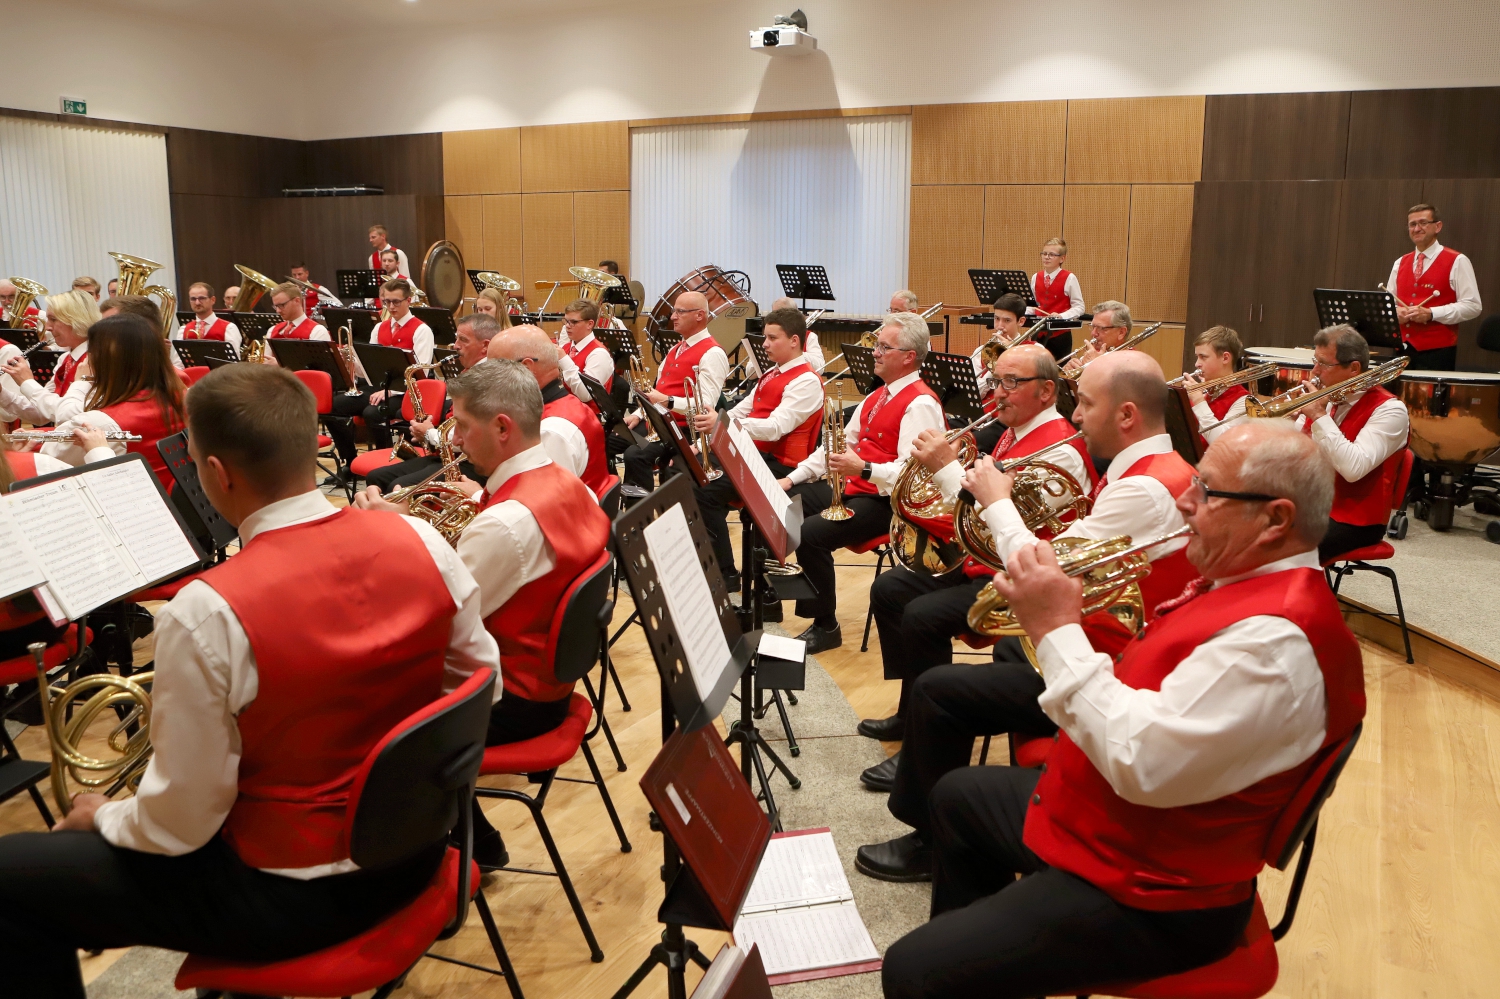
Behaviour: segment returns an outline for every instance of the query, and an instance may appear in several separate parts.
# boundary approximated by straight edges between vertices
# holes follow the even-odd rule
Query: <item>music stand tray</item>
[[[1199,422],[1190,402],[1188,389],[1181,386],[1169,386],[1165,415],[1167,431],[1178,454],[1195,467],[1201,460],[1207,444],[1201,434]]]
[[[372,387],[392,392],[405,392],[405,369],[416,363],[413,354],[400,348],[355,341],[354,348]]]
[[[760,371],[764,373],[771,371],[777,367],[771,359],[765,349],[764,344],[765,339],[764,335],[747,333],[743,341],[748,344],[750,351],[755,358]]]
[[[1315,288],[1314,295],[1320,328],[1347,323],[1361,333],[1370,345],[1400,351],[1403,345],[1394,297],[1389,291]]]
[[[335,346],[329,341],[277,338],[273,348],[277,361],[281,367],[291,371],[310,370],[324,371],[329,374],[336,391],[342,391],[346,386],[344,376],[335,356]]]
[[[229,315],[229,319],[241,331],[242,343],[247,344],[251,341],[265,339],[270,329],[281,322],[280,318],[277,314],[256,312],[236,312]]]
[[[1020,296],[1028,308],[1035,308],[1037,304],[1028,274],[1020,270],[1009,270],[970,268],[968,273],[979,303],[991,306],[1002,294],[1011,293]]]
[[[984,410],[972,361],[968,356],[935,352],[927,353],[921,369],[921,377],[940,396],[944,413],[963,418],[966,422],[977,419],[983,415]]]
[[[341,269],[336,271],[336,284],[338,291],[338,296],[341,300],[356,299],[378,299],[380,285],[384,283],[385,275],[383,271],[368,269],[349,270]]]
[[[222,363],[239,361],[239,358],[231,344],[224,341],[195,339],[176,339],[169,341],[185,367],[198,366],[213,366],[212,362],[216,360]]]
[[[804,310],[808,300],[823,301],[835,301],[826,269],[820,265],[777,264],[776,269],[787,298],[802,299]]]
[[[368,342],[372,332],[378,321],[378,312],[367,309],[340,307],[323,308],[324,326],[334,336],[338,329],[344,326],[349,326],[355,342]]]
[[[414,306],[409,310],[433,331],[435,343],[442,344],[453,344],[456,338],[456,323],[451,310],[443,308]]]

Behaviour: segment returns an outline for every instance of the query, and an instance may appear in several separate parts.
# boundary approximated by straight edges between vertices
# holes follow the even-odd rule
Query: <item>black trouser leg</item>
[[[1169,912],[1150,912],[1121,905],[1093,885],[1063,870],[1047,867],[1021,842],[1028,802],[1040,776],[1036,771],[1002,767],[976,767],[952,772],[935,787],[933,809],[934,842],[933,919],[896,942],[886,954],[882,975],[886,999],[966,998],[1017,999],[1041,995],[1081,994],[1112,982],[1155,978],[1211,963],[1230,952],[1248,922],[1253,900],[1229,907]]]
[[[388,394],[381,402],[368,404],[360,414],[364,420],[371,436],[372,446],[379,448],[390,448],[393,444],[393,436],[390,423],[402,418],[403,393]]]
[[[727,513],[730,502],[741,499],[729,475],[721,475],[702,486],[694,485],[694,493],[704,520],[704,525],[712,541],[716,559],[723,574],[736,572],[732,546],[727,527]],[[786,477],[793,470],[768,455],[762,456],[771,474],[778,479]]]
[[[341,459],[347,464],[353,460],[356,454],[355,431],[352,422],[353,417],[362,415],[369,404],[369,391],[367,386],[364,392],[353,397],[339,393],[333,394],[331,410],[332,417],[326,420],[328,432]]]
[[[527,740],[551,732],[567,718],[571,697],[565,697],[552,701],[536,701],[527,699],[505,690],[499,702],[492,707],[486,738],[486,746],[504,745]],[[472,807],[476,839],[482,834],[498,833],[484,815],[477,796]]]
[[[1073,334],[1071,328],[1052,336],[1045,341],[1045,345],[1054,358],[1060,362],[1064,358],[1073,351]]]
[[[624,483],[651,490],[656,487],[656,468],[659,462],[673,451],[667,442],[654,442],[643,446],[631,445],[623,452]]]
[[[1030,736],[1047,736],[1058,728],[1040,709],[1037,699],[1046,688],[1043,679],[1029,664],[1004,662],[995,664],[934,666],[912,682],[899,764],[888,803],[891,814],[930,838],[929,799],[933,789],[945,773],[968,766],[975,737],[1015,732]]]
[[[414,481],[424,478],[440,467],[440,463],[436,457],[417,457],[373,470],[365,477],[366,485],[379,487],[383,493],[388,492],[409,480]]]
[[[1399,356],[1405,356],[1411,358],[1409,370],[1452,371],[1456,369],[1457,346],[1424,350],[1416,350],[1404,344]]]
[[[1350,525],[1330,519],[1328,530],[1318,548],[1318,555],[1321,563],[1349,552],[1377,543],[1385,536],[1386,524],[1364,525]]]
[[[820,628],[832,628],[838,624],[834,552],[845,547],[864,543],[887,534],[890,527],[890,503],[888,498],[871,495],[856,495],[843,500],[854,516],[846,520],[835,521],[809,515],[803,522],[801,539],[797,551],[797,559],[809,583],[818,591],[815,599],[797,601],[795,609],[798,616],[812,619]],[[826,482],[796,487],[808,491],[816,501],[823,501],[822,509],[831,503],[831,493]]]
[[[930,667],[952,662],[952,640],[967,630],[967,613],[988,577],[970,579],[958,570],[940,577],[932,577],[900,568],[889,573],[882,573],[872,588],[871,601],[880,630],[885,678],[903,680],[898,713],[904,716],[913,681]],[[888,634],[893,645],[887,646]]]
[[[218,836],[194,853],[173,857],[116,848],[95,832],[72,832],[18,833],[0,839],[0,964],[5,969],[5,993],[30,999],[84,999],[76,949],[145,945],[237,960],[281,960],[319,950],[361,933],[416,897],[430,881],[441,859],[443,844],[437,844],[414,859],[377,871],[361,871],[304,881],[265,873],[246,866]]]

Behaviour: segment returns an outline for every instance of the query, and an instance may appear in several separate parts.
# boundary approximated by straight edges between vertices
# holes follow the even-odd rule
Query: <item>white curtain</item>
[[[907,285],[911,129],[909,116],[871,116],[640,128],[632,130],[632,270],[644,287],[648,308],[679,278],[705,263],[747,272],[752,280],[752,296],[764,312],[783,292],[775,264],[822,264],[827,270],[836,302],[815,304],[844,313],[883,313],[893,292]]]
[[[175,268],[165,138],[163,134],[114,130],[36,120],[0,117],[0,277],[21,276],[40,282],[54,294],[67,291],[76,276],[87,275],[99,280],[102,289],[119,270],[107,251],[121,251],[148,258],[164,265],[150,280],[175,292]]]

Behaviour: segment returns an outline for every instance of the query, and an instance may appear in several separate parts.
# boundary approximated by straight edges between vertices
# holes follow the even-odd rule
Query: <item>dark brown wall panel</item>
[[[1209,96],[1206,103],[1202,176],[1203,181],[1337,179],[1344,177],[1349,128],[1350,94],[1346,92]]]
[[[278,195],[283,187],[306,184],[306,142],[191,129],[173,128],[167,130],[167,147],[170,190],[174,193],[239,197],[265,197]]]
[[[1335,281],[1340,288],[1373,288],[1387,279],[1391,265],[1398,256],[1412,249],[1405,230],[1406,209],[1422,200],[1423,181],[1418,180],[1353,180],[1345,182],[1337,234]]]
[[[1347,176],[1351,179],[1380,178],[1475,178],[1500,176],[1500,88],[1458,88],[1448,89],[1355,92],[1351,98]]]
[[[442,133],[418,134],[306,142],[309,184],[321,186],[368,184],[383,187],[386,195],[443,195]]]

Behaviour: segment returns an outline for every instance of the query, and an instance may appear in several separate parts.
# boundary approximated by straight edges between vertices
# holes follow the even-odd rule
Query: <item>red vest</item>
[[[267,335],[271,338],[282,338],[308,340],[318,325],[312,318],[306,316],[294,326],[287,322],[281,322],[271,328]]]
[[[394,251],[397,249],[393,246],[388,244],[380,250],[372,252],[370,256],[370,269],[377,271],[382,273],[382,283],[385,280],[380,258],[383,253],[388,250]],[[399,250],[397,259],[400,260]]]
[[[555,568],[546,575],[523,586],[483,622],[496,639],[500,649],[502,681],[508,696],[513,695],[536,701],[555,701],[570,695],[576,683],[557,683],[550,663],[544,661],[544,652],[554,614],[565,591],[607,546],[611,523],[585,485],[568,471],[553,463],[514,475],[484,500],[483,507],[509,499],[519,501],[533,514],[555,556]]]
[[[34,452],[4,450],[4,456],[9,465],[14,479],[18,481],[38,476]]]
[[[54,393],[61,397],[66,394],[73,381],[78,364],[87,356],[87,351],[76,359],[70,353],[64,356],[55,368],[52,383]]]
[[[368,752],[403,718],[441,696],[445,655],[456,607],[432,556],[413,527],[394,514],[346,508],[327,518],[258,534],[241,552],[201,577],[229,604],[249,639],[258,672],[258,694],[236,719],[241,741],[237,797],[221,832],[243,862],[258,868],[298,868],[347,860],[346,813],[349,786]],[[317,579],[327,588],[314,600],[290,600],[278,581],[293,577]],[[398,599],[380,574],[368,572],[372,564],[401,566],[402,588]]]
[[[1223,420],[1236,400],[1249,395],[1248,390],[1242,385],[1232,385],[1225,389],[1215,398],[1206,399],[1207,404],[1217,420]]]
[[[774,441],[755,441],[757,449],[768,454],[783,465],[794,468],[817,448],[820,440],[824,410],[820,407],[801,424],[783,437]],[[762,375],[755,386],[749,419],[767,419],[781,403],[786,386],[812,368],[804,361],[785,371],[778,368]]]
[[[685,397],[684,379],[692,375],[693,368],[700,364],[705,354],[718,345],[711,335],[705,335],[703,341],[689,347],[684,339],[672,348],[661,364],[656,383],[657,390],[671,397]],[[686,415],[673,409],[670,415],[681,425],[686,425]],[[713,410],[718,400],[703,400],[705,407]]]
[[[132,400],[105,407],[101,411],[111,417],[122,430],[139,435],[143,439],[126,443],[127,452],[142,454],[164,487],[170,491],[174,484],[174,479],[157,447],[157,442],[182,430],[185,424],[174,414],[164,412],[156,401],[145,393],[140,393]]]
[[[886,386],[881,386],[863,400],[858,411],[860,435],[852,450],[870,464],[881,464],[895,461],[898,455],[900,428],[905,411],[919,395],[926,395],[941,405],[938,395],[919,377],[894,396],[890,396]],[[857,477],[849,477],[844,480],[844,495],[878,495],[878,488],[874,482]]]
[[[309,314],[318,303],[319,299],[318,292],[314,289],[309,289],[304,292],[304,308]]]
[[[563,346],[564,353],[573,360],[581,372],[584,368],[588,357],[596,351],[603,351],[608,355],[608,348],[596,338],[591,338],[587,346],[579,348],[569,339]],[[611,391],[613,380],[613,374],[602,383],[606,392]]]
[[[208,322],[196,319],[182,326],[182,339],[211,339],[221,341],[225,341],[228,324],[225,320],[216,316],[212,321]]]
[[[1150,573],[1139,582],[1145,608],[1145,620],[1149,622],[1154,619],[1156,606],[1180,595],[1187,585],[1199,575],[1197,570],[1187,559],[1185,546],[1169,555],[1152,559]],[[1146,475],[1162,483],[1173,497],[1180,495],[1190,484],[1197,470],[1173,450],[1163,454],[1149,455],[1135,462],[1120,478],[1126,478],[1138,475]],[[1143,538],[1135,538],[1136,542],[1150,540]]]
[[[1154,911],[1171,911],[1231,905],[1251,897],[1252,880],[1263,865],[1274,827],[1318,756],[1232,795],[1190,806],[1157,808],[1130,803],[1118,796],[1082,750],[1063,732],[1051,752],[1027,814],[1023,842],[1045,862],[1081,877],[1124,905]],[[1325,748],[1345,740],[1365,713],[1361,654],[1320,571],[1303,568],[1265,575],[1214,589],[1152,623],[1126,649],[1114,668],[1115,677],[1133,689],[1159,690],[1164,679],[1201,644],[1227,626],[1253,616],[1281,616],[1299,627],[1313,646],[1324,681],[1327,710]]]
[[[545,403],[542,412],[543,418],[556,417],[563,419],[577,427],[583,435],[588,449],[588,460],[581,481],[598,496],[602,496],[611,474],[607,462],[605,437],[601,423],[593,411],[570,392],[565,392],[555,400]]]
[[[1401,301],[1413,306],[1420,305],[1429,308],[1452,304],[1458,300],[1450,280],[1452,267],[1459,254],[1451,248],[1444,246],[1419,278],[1414,277],[1413,270],[1414,251],[1401,258],[1397,272],[1396,295]],[[1457,341],[1457,327],[1434,322],[1401,326],[1402,338],[1415,350],[1430,350],[1454,346]]]
[[[1394,504],[1394,492],[1404,449],[1398,449],[1379,466],[1357,481],[1351,482],[1335,474],[1335,494],[1330,516],[1332,520],[1358,527],[1386,523]],[[1338,427],[1347,440],[1355,440],[1375,409],[1382,403],[1395,397],[1383,387],[1378,386],[1367,391],[1352,406]],[[1311,423],[1304,429],[1310,434]]]
[[[408,314],[404,323],[397,328],[393,317],[382,322],[376,327],[376,337],[380,345],[397,347],[408,351],[413,350],[414,335],[423,322],[414,315]]]
[[[1073,306],[1065,288],[1071,272],[1061,268],[1054,276],[1050,283],[1041,271],[1034,273],[1033,290],[1039,312],[1058,314],[1069,310]]]

